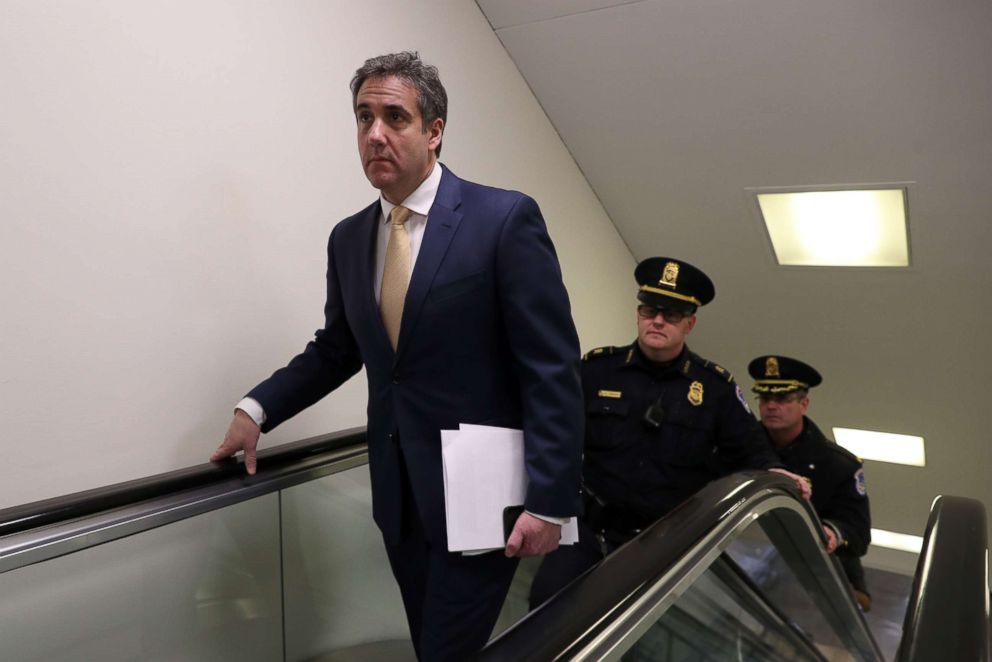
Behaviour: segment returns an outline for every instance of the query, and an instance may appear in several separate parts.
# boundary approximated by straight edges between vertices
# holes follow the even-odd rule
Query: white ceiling
[[[932,496],[943,492],[992,501],[990,440],[986,420],[989,398],[992,202],[988,180],[992,163],[992,2],[973,0],[835,0],[828,2],[785,0],[646,0],[635,2],[477,0],[637,260],[652,255],[673,255],[689,260],[709,273],[718,286],[715,302],[703,310],[689,345],[733,370],[744,387],[751,387],[744,369],[750,357],[776,352],[808,360],[824,374],[825,384],[814,392],[810,415],[826,429],[842,426],[920,435],[927,439],[928,466],[922,469],[872,462],[865,464],[876,527],[921,535]],[[895,270],[776,267],[748,188],[908,182],[912,267]]]

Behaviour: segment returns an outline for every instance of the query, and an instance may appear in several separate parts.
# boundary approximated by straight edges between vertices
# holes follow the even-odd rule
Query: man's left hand
[[[812,489],[806,478],[790,472],[784,469],[775,467],[768,470],[785,476],[793,480],[803,499],[808,501],[811,497]]]
[[[520,557],[544,555],[553,551],[559,546],[561,531],[561,526],[539,519],[525,512],[519,516],[507,541],[505,552],[506,557]]]

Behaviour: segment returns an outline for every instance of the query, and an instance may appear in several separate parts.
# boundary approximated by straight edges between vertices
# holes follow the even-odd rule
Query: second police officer
[[[860,557],[866,553],[870,538],[870,511],[862,462],[856,456],[827,438],[813,421],[805,415],[809,406],[809,390],[823,382],[819,372],[804,362],[786,356],[764,355],[750,361],[748,372],[755,380],[753,391],[758,395],[761,423],[768,440],[787,469],[808,478],[812,482],[813,492],[811,502],[823,525],[827,551],[838,558],[852,586],[855,599],[864,611],[870,610],[871,602]]]

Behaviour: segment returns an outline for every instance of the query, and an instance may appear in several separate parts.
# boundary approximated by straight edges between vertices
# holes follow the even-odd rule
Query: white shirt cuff
[[[246,397],[237,403],[235,409],[239,409],[243,411],[261,428],[266,419],[266,415],[261,405],[252,398]]]
[[[524,511],[526,512],[534,517],[542,520],[547,522],[562,526],[568,523],[571,518],[567,517],[558,517],[546,516],[534,513],[529,511]]]

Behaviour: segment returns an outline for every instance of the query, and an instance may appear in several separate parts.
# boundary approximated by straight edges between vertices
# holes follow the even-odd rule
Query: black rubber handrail
[[[896,659],[900,662],[928,662],[934,660],[981,662],[990,660],[987,570],[987,519],[984,505],[977,500],[960,497],[939,496],[932,505],[904,622],[903,633]]]
[[[554,660],[576,646],[576,642],[588,641],[594,632],[625,606],[631,604],[675,564],[727,518],[738,516],[737,510],[742,504],[763,494],[787,494],[802,504],[812,520],[816,517],[808,503],[801,501],[792,480],[771,472],[742,472],[711,483],[636,538],[563,589],[554,597],[494,640],[478,656],[478,660]]]
[[[70,520],[221,482],[238,475],[244,475],[246,482],[262,478],[267,474],[303,461],[316,454],[366,443],[366,428],[357,427],[259,450],[258,454],[259,464],[255,478],[245,475],[242,461],[238,459],[214,463],[206,463],[156,475],[16,506],[0,510],[0,537]]]

